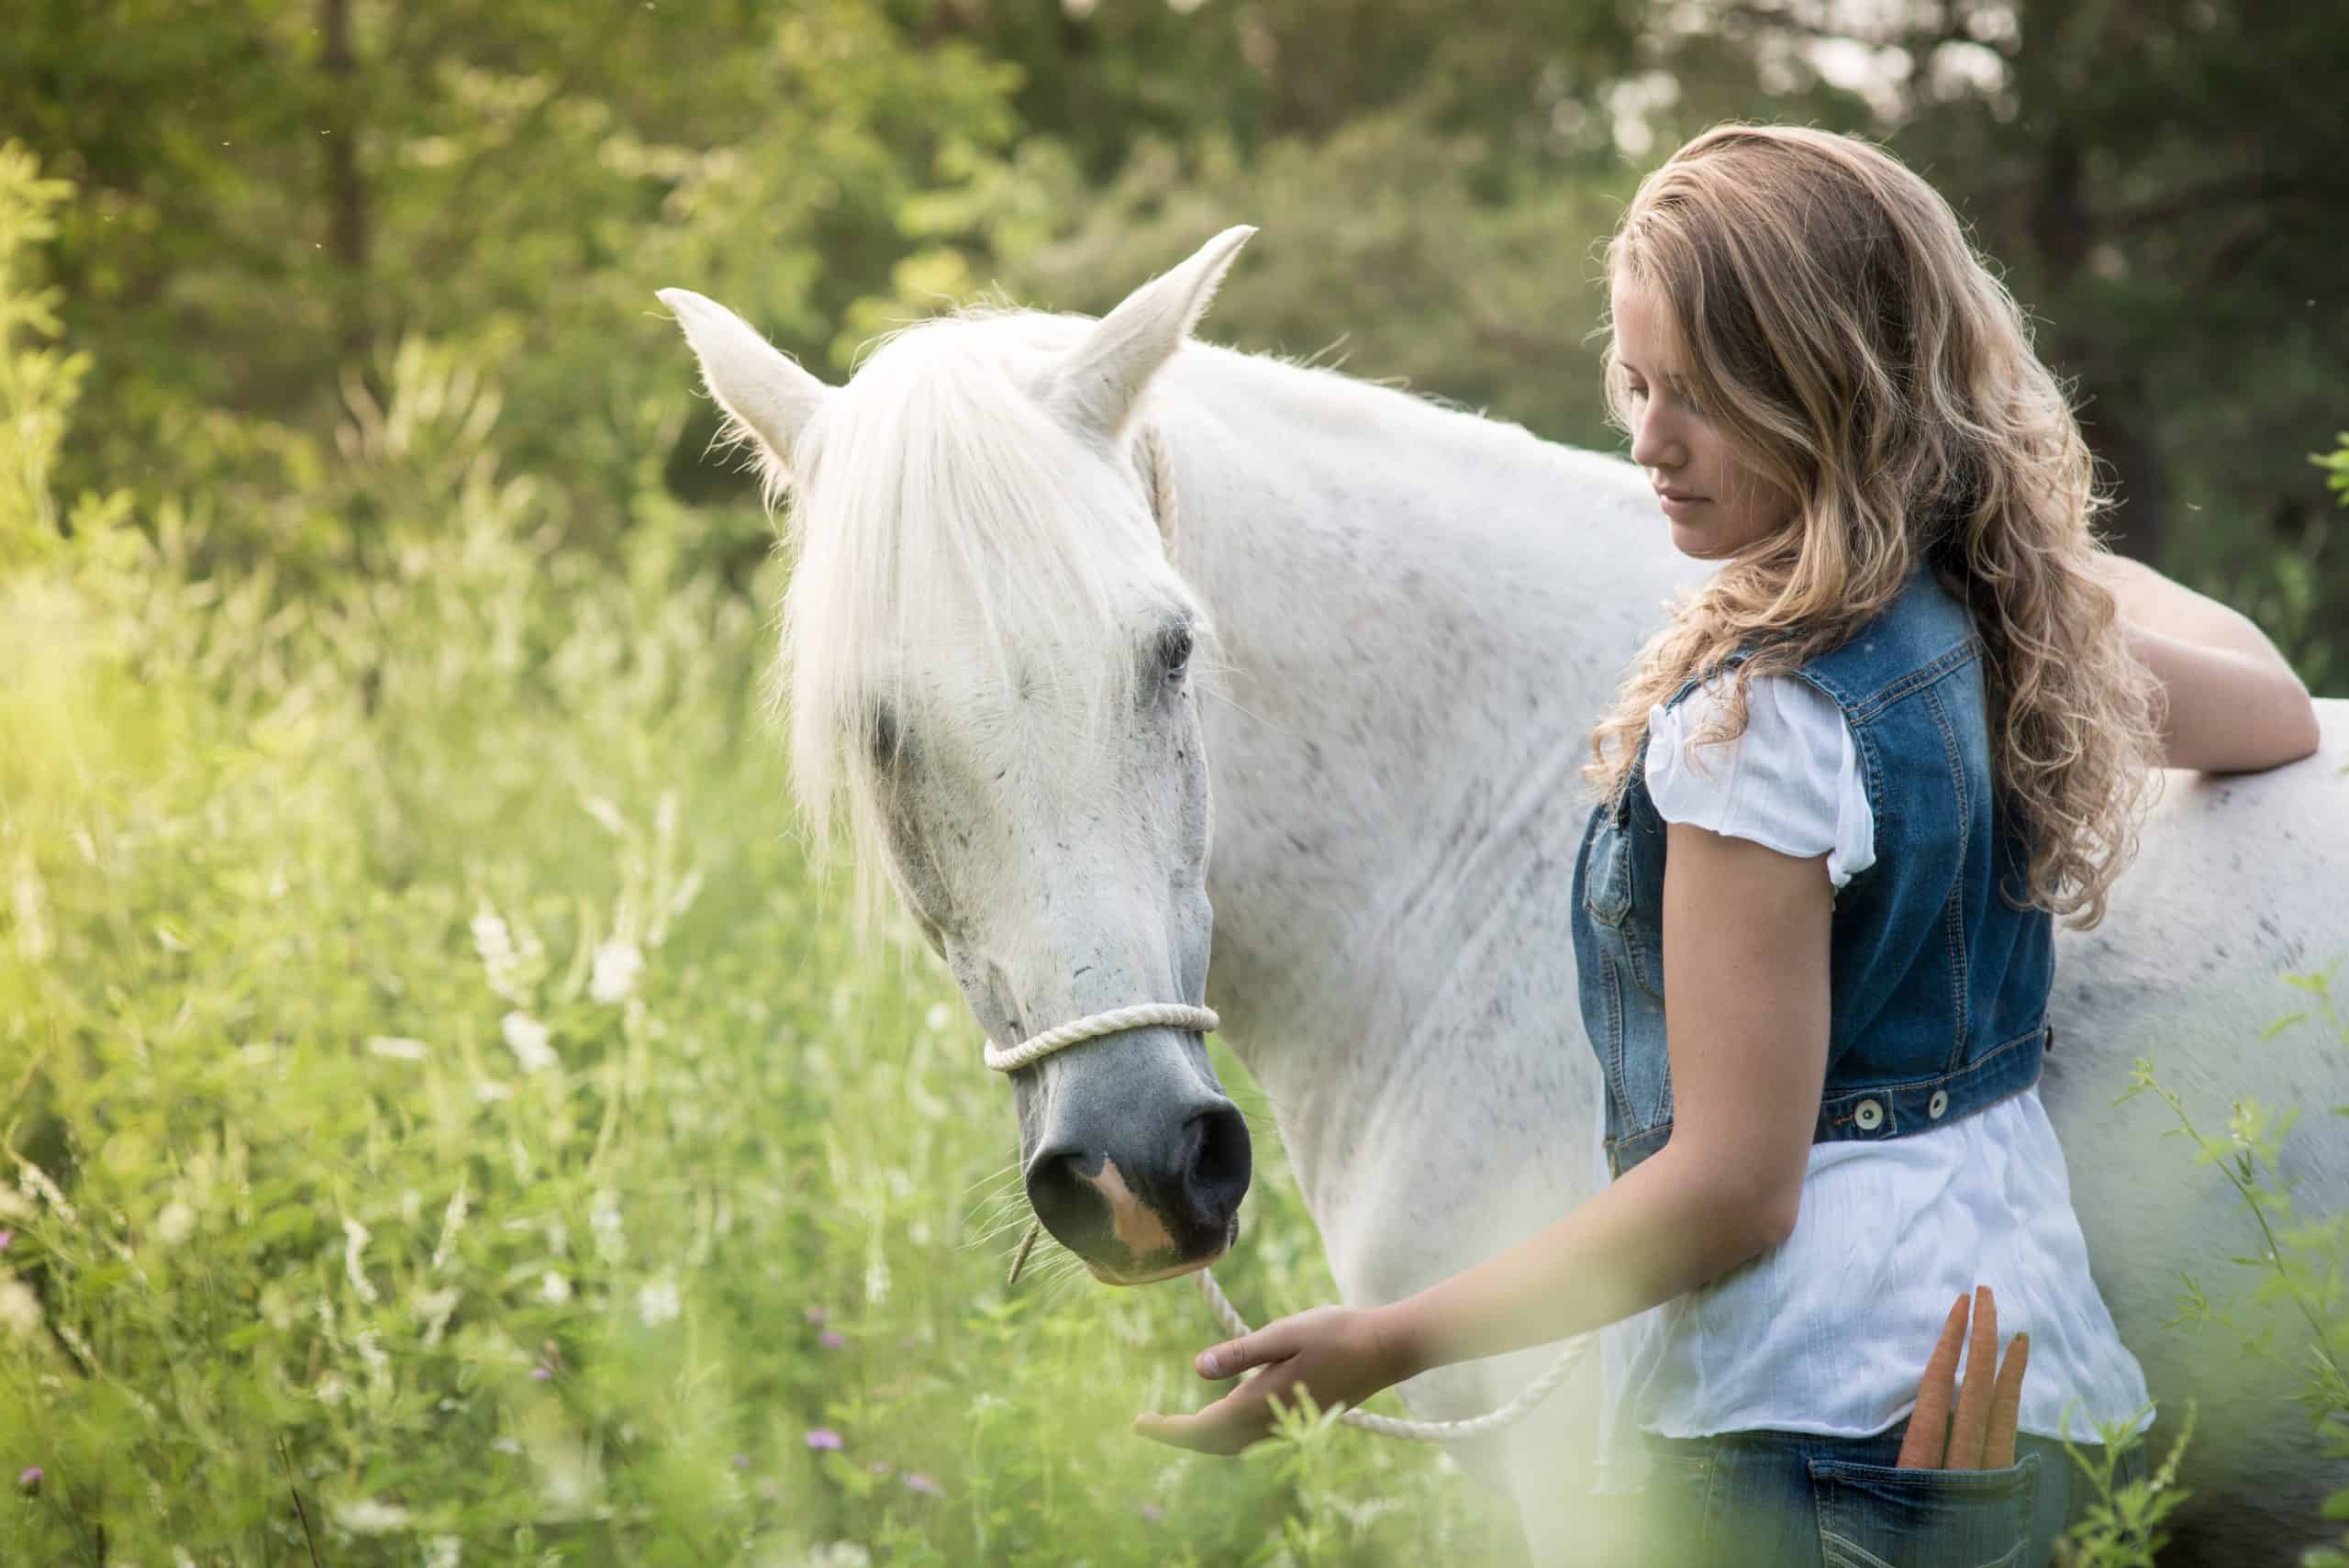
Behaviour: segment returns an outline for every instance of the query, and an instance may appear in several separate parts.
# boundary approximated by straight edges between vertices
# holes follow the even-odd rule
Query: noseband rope
[[[1038,1034],[1009,1050],[997,1050],[990,1039],[984,1052],[987,1067],[1008,1074],[1074,1044],[1136,1028],[1160,1026],[1208,1033],[1219,1028],[1218,1015],[1210,1009],[1176,1004],[1144,1004],[1090,1015]],[[1513,1400],[1497,1410],[1463,1421],[1426,1421],[1400,1419],[1349,1407],[1339,1418],[1344,1423],[1379,1435],[1418,1441],[1457,1441],[1508,1427],[1523,1418],[1563,1382],[1596,1340],[1595,1331],[1570,1338],[1554,1363]],[[1195,1276],[1208,1305],[1229,1334],[1240,1339],[1252,1331],[1204,1267]],[[1007,1280],[1007,1287],[1017,1281],[1041,1230],[1041,1221],[1033,1218],[1018,1249]]]

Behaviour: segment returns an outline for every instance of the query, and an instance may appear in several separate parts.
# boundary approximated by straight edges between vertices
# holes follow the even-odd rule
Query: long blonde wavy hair
[[[1887,151],[1856,138],[1798,128],[1730,124],[1699,134],[1642,181],[1606,250],[1609,278],[1633,278],[1664,300],[1694,393],[1745,471],[1795,497],[1792,521],[1740,551],[1675,604],[1670,623],[1644,647],[1592,737],[1594,761],[1582,770],[1595,800],[1614,798],[1633,765],[1649,715],[1689,678],[1711,679],[1740,647],[1752,655],[1720,684],[1724,713],[1690,744],[1723,742],[1745,729],[1747,684],[1837,646],[1891,601],[1920,556],[1972,614],[1984,644],[1995,798],[2032,846],[2024,897],[2010,907],[2044,907],[2087,930],[2102,921],[2109,887],[2136,854],[2138,828],[2160,781],[2159,683],[2127,652],[2115,599],[2099,578],[2091,518],[2109,504],[2063,386],[2035,355],[2025,317],[1971,247],[1948,203]],[[1612,421],[1628,431],[1627,384],[1609,324],[1604,366]]]

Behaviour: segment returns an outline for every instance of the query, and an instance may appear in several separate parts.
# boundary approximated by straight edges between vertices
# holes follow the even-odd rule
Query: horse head
[[[1203,1005],[1213,920],[1205,888],[1212,812],[1198,703],[1214,673],[1209,617],[1169,561],[1163,457],[1148,428],[1143,392],[1187,336],[1251,228],[1232,228],[1097,321],[1030,312],[972,312],[894,333],[838,388],[815,378],[723,306],[683,289],[661,290],[696,351],[707,386],[762,464],[770,499],[788,495],[792,562],[775,691],[787,708],[794,784],[821,868],[840,820],[852,840],[863,923],[877,907],[878,869],[999,1051],[1062,1025],[1143,1003]],[[1206,1266],[1231,1245],[1252,1165],[1248,1128],[1213,1073],[1199,1029],[1163,1023],[1117,1029],[1011,1068],[1025,1190],[1040,1221],[1106,1283],[1139,1284]]]

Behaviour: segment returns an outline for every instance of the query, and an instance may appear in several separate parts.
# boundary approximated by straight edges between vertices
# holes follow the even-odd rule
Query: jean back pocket
[[[1815,1458],[1809,1462],[1818,1515],[1821,1553],[1826,1568],[2022,1568],[2033,1520],[2040,1458],[2031,1453],[2012,1466],[1992,1470],[1930,1470],[1876,1465]]]

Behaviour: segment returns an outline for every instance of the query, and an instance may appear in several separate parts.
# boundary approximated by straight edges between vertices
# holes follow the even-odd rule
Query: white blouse
[[[2153,1419],[2141,1366],[2123,1344],[2091,1277],[2062,1151],[2035,1086],[1947,1125],[1890,1140],[1813,1144],[1795,1230],[1785,1242],[1692,1292],[1602,1330],[1608,1396],[1602,1445],[1614,1485],[1638,1485],[1631,1427],[1675,1439],[1758,1428],[1854,1438],[1883,1431],[1907,1416],[1953,1301],[1980,1283],[1994,1291],[2001,1347],[2019,1330],[2032,1336],[2018,1429],[2046,1437],[2069,1436],[2096,1441],[2095,1421],[2130,1419],[2140,1431]],[[1683,755],[1683,742],[1712,711],[1716,687],[1697,690],[1674,711],[1652,707],[1645,780],[1659,814],[1806,858],[1823,852],[1835,888],[1875,862],[1874,827],[1854,737],[1832,700],[1793,674],[1765,674],[1749,684],[1749,727],[1737,740]],[[1603,1149],[1594,1149],[1600,1183],[1608,1181]]]

